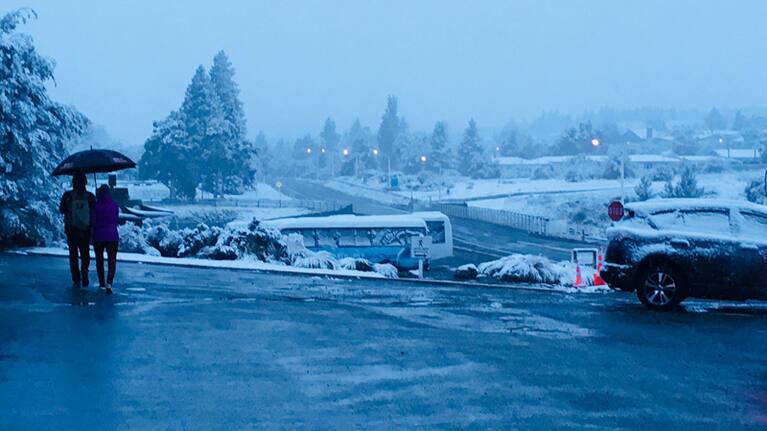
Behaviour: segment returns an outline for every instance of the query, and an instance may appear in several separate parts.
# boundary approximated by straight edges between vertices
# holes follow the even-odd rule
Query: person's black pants
[[[111,285],[113,284],[116,268],[116,261],[118,246],[118,241],[110,241],[108,242],[94,242],[94,248],[96,259],[96,267],[100,286],[105,286],[104,271],[104,259],[103,254],[106,249],[107,255],[108,267],[107,284]]]
[[[89,251],[90,237],[90,231],[73,228],[67,228],[66,233],[69,256],[70,271],[73,283],[78,284],[82,283],[89,284],[88,273],[90,259]]]

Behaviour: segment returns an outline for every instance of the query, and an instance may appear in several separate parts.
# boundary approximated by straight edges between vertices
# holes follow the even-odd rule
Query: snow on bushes
[[[391,278],[395,279],[398,278],[398,272],[397,268],[393,265],[388,263],[377,263],[373,265],[373,271],[377,273],[382,275],[387,278]]]
[[[131,253],[135,253],[153,255],[160,255],[158,250],[150,246],[147,242],[145,233],[142,228],[131,223],[127,223],[118,227],[119,239],[119,247],[120,251]]]
[[[546,257],[520,254],[513,254],[500,259],[480,264],[478,268],[479,273],[489,277],[493,277],[506,282],[512,282],[542,284],[573,284],[575,277],[575,268],[567,262],[554,263]]]
[[[193,229],[187,228],[179,230],[170,229],[164,222],[149,221],[142,227],[131,224],[127,224],[119,227],[121,250],[127,252],[174,257],[192,257],[217,260],[234,260],[244,258],[254,258],[266,262],[284,264],[302,268],[338,270],[351,270],[365,272],[376,272],[388,278],[398,278],[398,269],[391,264],[374,264],[363,258],[350,258],[337,259],[327,251],[313,251],[305,248],[302,235],[292,234],[285,238],[277,229],[261,224],[257,219],[253,219],[246,228],[228,228],[210,227],[202,223]]]

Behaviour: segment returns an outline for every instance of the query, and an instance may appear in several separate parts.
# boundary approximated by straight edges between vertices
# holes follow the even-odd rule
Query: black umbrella
[[[93,173],[103,173],[132,168],[136,167],[136,163],[121,153],[111,150],[99,149],[95,150],[91,149],[75,153],[67,157],[56,167],[52,173],[53,176],[66,175],[74,175],[80,173],[84,174]]]

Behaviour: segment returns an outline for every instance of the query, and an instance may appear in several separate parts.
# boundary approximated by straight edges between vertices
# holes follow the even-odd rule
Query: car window
[[[697,233],[727,235],[731,233],[729,216],[727,211],[709,210],[711,211],[685,211],[681,212],[683,222],[676,229]]]
[[[682,219],[679,213],[675,210],[671,211],[665,211],[654,214],[649,218],[655,226],[656,226],[660,229],[677,229],[682,223]]]
[[[767,216],[755,213],[745,212],[741,212],[742,218],[742,222],[740,228],[740,233],[742,237],[756,239],[767,240]]]

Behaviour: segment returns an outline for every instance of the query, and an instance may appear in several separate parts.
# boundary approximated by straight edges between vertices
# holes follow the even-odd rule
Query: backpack
[[[73,192],[70,196],[69,209],[69,218],[70,226],[83,230],[86,230],[90,228],[90,210],[89,197],[86,192],[79,196]]]

